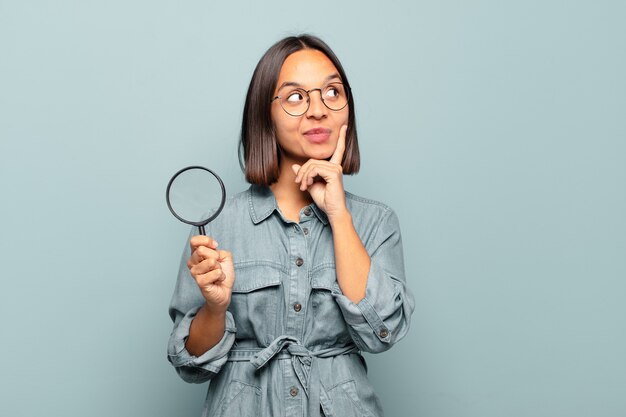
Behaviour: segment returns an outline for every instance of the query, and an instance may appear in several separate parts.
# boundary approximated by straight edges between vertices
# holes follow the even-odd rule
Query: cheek
[[[276,138],[278,145],[282,148],[291,148],[292,144],[296,141],[295,136],[297,132],[297,125],[295,128],[293,121],[291,121],[279,118],[273,118],[273,120]]]
[[[348,124],[349,120],[349,109],[347,108],[344,109],[343,118],[343,124]]]
[[[349,111],[347,107],[341,111],[337,113],[336,114],[336,118],[337,122],[339,125],[348,124],[349,118]]]
[[[297,128],[297,123],[295,123],[294,119],[286,117],[287,116],[282,109],[272,110],[272,121],[274,125],[275,130],[277,134],[282,132],[285,133],[290,132]]]
[[[350,124],[349,123],[349,113],[345,111],[345,114],[341,113],[335,115],[333,122],[334,123],[334,127],[338,132],[341,128],[341,126]]]

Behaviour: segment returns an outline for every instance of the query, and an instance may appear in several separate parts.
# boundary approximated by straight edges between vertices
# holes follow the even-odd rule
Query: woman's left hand
[[[292,169],[296,175],[295,182],[300,184],[300,190],[309,192],[316,205],[326,213],[330,221],[334,218],[347,213],[343,183],[343,173],[341,164],[345,150],[345,139],[347,126],[343,125],[340,130],[337,146],[329,161],[324,160],[310,159],[301,166],[297,164],[292,165]]]

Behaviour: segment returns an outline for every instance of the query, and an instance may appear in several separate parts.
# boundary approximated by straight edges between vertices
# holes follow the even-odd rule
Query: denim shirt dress
[[[386,205],[345,192],[347,205],[357,232],[371,259],[365,296],[357,305],[343,295],[337,281],[331,227],[325,213],[313,203],[301,210],[299,224],[282,216],[270,187],[253,185],[248,189],[228,198],[221,214],[207,226],[207,234],[219,242],[219,248],[232,252],[235,269],[235,279],[223,337],[214,347],[197,358],[184,349],[191,322],[205,301],[186,265],[190,252],[188,243],[182,256],[179,274],[169,311],[174,324],[168,345],[168,359],[182,379],[191,383],[210,382],[203,415],[213,417],[240,417],[277,416],[376,417],[383,416],[382,406],[367,377],[366,364],[361,352],[377,353],[388,350],[408,333],[415,298],[406,285],[401,237],[397,215]]]

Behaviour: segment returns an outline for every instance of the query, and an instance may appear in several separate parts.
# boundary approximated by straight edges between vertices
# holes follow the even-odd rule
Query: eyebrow
[[[289,86],[298,87],[302,87],[302,85],[296,82],[290,81],[285,81],[287,82],[283,82],[277,90],[278,91],[285,87]],[[323,84],[325,84],[334,79],[338,79],[341,80],[341,78],[338,73],[335,73],[328,76],[324,79]]]

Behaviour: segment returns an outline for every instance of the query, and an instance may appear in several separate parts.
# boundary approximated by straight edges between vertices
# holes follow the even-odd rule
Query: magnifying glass
[[[168,208],[177,219],[186,224],[197,226],[201,235],[206,235],[205,226],[219,215],[225,205],[226,193],[223,181],[213,170],[200,166],[189,166],[178,171],[169,181],[166,190],[166,199]]]

